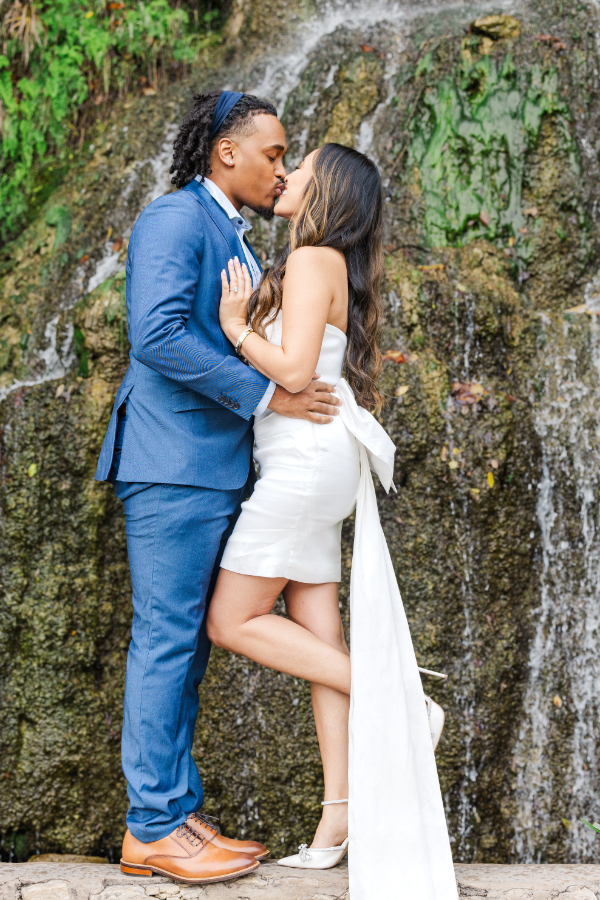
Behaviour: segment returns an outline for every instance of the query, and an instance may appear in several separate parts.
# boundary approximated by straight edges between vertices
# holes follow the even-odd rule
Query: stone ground
[[[177,885],[164,878],[137,879],[122,875],[118,866],[39,862],[18,864],[0,864],[0,900],[139,900],[143,897],[161,900],[259,900],[349,900],[347,867],[345,863],[334,869],[311,873],[279,867],[273,862],[263,863],[259,873],[237,881],[200,887]],[[456,865],[456,872],[460,897],[486,898],[490,900],[600,900],[600,865]],[[420,900],[420,898],[403,896],[398,900]]]

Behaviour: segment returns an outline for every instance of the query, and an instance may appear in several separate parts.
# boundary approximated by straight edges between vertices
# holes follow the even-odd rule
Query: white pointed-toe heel
[[[348,837],[340,846],[327,848],[309,848],[307,844],[302,844],[298,847],[300,853],[278,860],[278,865],[297,868],[308,869],[327,869],[336,866],[342,859],[348,849]],[[322,806],[347,803],[348,799],[343,800],[327,801],[322,802]]]
[[[444,727],[445,719],[445,714],[443,709],[436,703],[429,696],[425,695],[430,732],[434,751],[436,750],[439,741]]]
[[[434,751],[436,750],[439,741],[444,727],[445,719],[445,714],[443,709],[436,703],[429,696],[425,695],[426,705],[431,737]],[[449,675],[419,667],[418,668],[420,673],[446,680]]]

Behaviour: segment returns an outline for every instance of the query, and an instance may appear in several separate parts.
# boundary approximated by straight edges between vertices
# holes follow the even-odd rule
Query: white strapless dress
[[[341,577],[341,522],[357,507],[350,591],[351,703],[349,729],[349,847],[350,897],[356,900],[458,900],[450,846],[420,676],[404,609],[379,517],[371,469],[376,472],[387,492],[392,487],[394,444],[375,418],[357,404],[352,391],[342,376],[347,336],[327,323],[317,368],[322,380],[335,386],[343,405],[332,423],[323,425],[287,418],[268,410],[255,420],[255,457],[261,472],[252,496],[246,502],[226,547],[221,566],[236,573],[268,577],[282,577],[305,583],[339,582]],[[281,313],[267,331],[268,340],[281,345]]]

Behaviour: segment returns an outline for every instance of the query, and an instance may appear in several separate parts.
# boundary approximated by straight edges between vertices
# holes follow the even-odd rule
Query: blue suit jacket
[[[127,419],[118,475],[120,481],[184,484],[227,490],[242,487],[248,479],[252,445],[252,416],[270,381],[240,361],[220,328],[218,314],[221,291],[220,273],[230,258],[243,252],[236,231],[222,208],[198,182],[193,181],[182,190],[153,201],[140,215],[131,234],[126,271],[128,328],[131,346],[130,364],[118,392],[96,472],[97,480],[106,480],[112,464],[118,408],[127,400]]]

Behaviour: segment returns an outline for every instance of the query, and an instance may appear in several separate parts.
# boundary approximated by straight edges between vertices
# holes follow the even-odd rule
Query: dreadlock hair
[[[202,179],[211,174],[210,161],[211,152],[216,142],[224,137],[238,137],[252,134],[254,127],[252,120],[256,115],[263,114],[277,116],[277,111],[271,103],[249,94],[244,94],[227,116],[215,136],[210,140],[210,133],[213,116],[221,91],[212,91],[205,94],[196,94],[193,98],[193,106],[183,121],[173,146],[173,163],[169,170],[172,175],[171,183],[182,189],[199,174]]]

